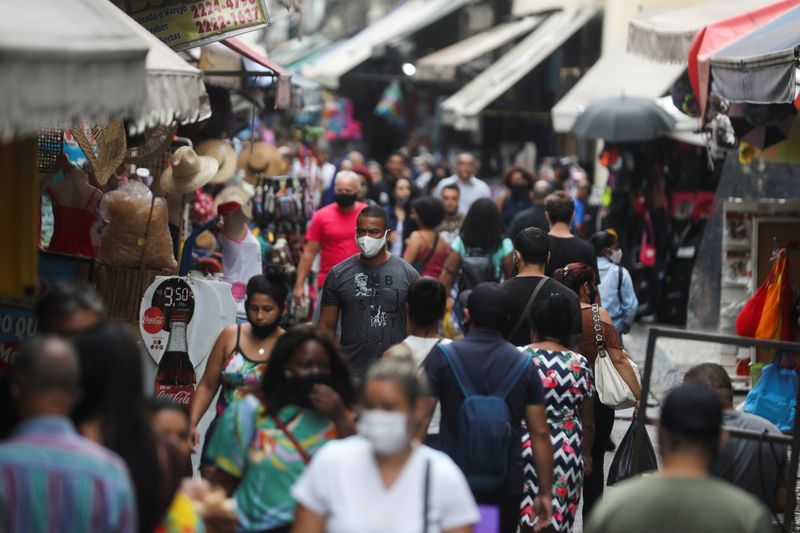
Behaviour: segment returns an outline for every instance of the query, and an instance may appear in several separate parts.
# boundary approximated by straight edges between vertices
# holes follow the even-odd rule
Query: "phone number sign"
[[[269,25],[269,14],[264,0],[111,0],[119,7],[171,48],[177,51],[189,49],[260,28]]]

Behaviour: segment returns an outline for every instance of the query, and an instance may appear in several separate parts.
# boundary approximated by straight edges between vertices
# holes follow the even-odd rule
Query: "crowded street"
[[[800,0],[24,0],[0,0],[0,294],[0,533],[800,533],[800,412],[800,76]]]

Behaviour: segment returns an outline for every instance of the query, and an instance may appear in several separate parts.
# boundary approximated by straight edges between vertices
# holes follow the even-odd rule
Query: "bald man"
[[[533,192],[534,196],[533,201],[534,205],[518,213],[511,222],[507,235],[513,240],[523,230],[530,227],[536,227],[547,233],[549,230],[549,225],[546,217],[545,202],[546,197],[553,192],[553,187],[548,181],[541,179],[534,184]]]
[[[297,270],[297,277],[293,293],[295,303],[301,304],[304,297],[304,287],[316,255],[320,253],[320,263],[319,274],[316,281],[317,294],[321,296],[321,291],[328,273],[335,265],[359,252],[353,233],[358,214],[367,205],[356,200],[360,185],[359,176],[351,171],[340,171],[335,178],[335,192],[334,203],[328,205],[315,212],[307,230],[304,249]],[[316,324],[318,316],[318,310],[314,315]]]
[[[473,203],[481,198],[491,198],[491,191],[488,185],[483,181],[475,177],[476,167],[476,160],[470,153],[463,153],[458,156],[456,166],[456,174],[440,181],[435,189],[434,196],[441,197],[442,190],[448,185],[452,184],[456,184],[460,190],[459,211],[466,214]]]
[[[67,416],[77,397],[80,371],[77,357],[71,345],[55,337],[38,337],[26,343],[16,359],[13,369],[11,389],[22,423],[12,437],[0,446],[0,531],[12,533],[47,531],[98,531],[133,532],[137,523],[133,491],[126,466],[117,455],[79,435]]]

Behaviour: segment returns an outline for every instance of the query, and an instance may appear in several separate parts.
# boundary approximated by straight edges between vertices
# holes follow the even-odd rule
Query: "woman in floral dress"
[[[553,495],[553,519],[546,530],[570,533],[582,491],[583,475],[592,471],[591,454],[594,430],[591,397],[594,391],[592,371],[588,361],[581,355],[566,348],[571,334],[573,313],[570,302],[559,294],[554,293],[534,305],[531,318],[535,342],[524,348],[523,353],[531,356],[538,367],[545,395],[545,405],[554,453]],[[530,436],[526,433],[523,437],[523,457],[525,461],[525,495],[523,499],[521,523],[523,532],[535,524],[532,502],[538,491],[538,480],[533,466]]]

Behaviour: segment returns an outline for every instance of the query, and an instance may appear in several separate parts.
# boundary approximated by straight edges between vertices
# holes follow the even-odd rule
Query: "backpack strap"
[[[544,287],[550,279],[549,277],[543,275],[543,278],[537,285],[532,292],[523,310],[508,336],[508,339],[511,340],[515,337],[519,329],[530,316],[531,309],[539,293]]]
[[[456,349],[451,345],[444,345],[440,343],[437,346],[443,354],[453,372],[453,373],[465,399],[476,394],[476,390],[469,378],[465,368],[457,353]]]
[[[532,361],[532,358],[519,354],[518,358],[511,370],[505,377],[501,383],[495,396],[506,399]]]

